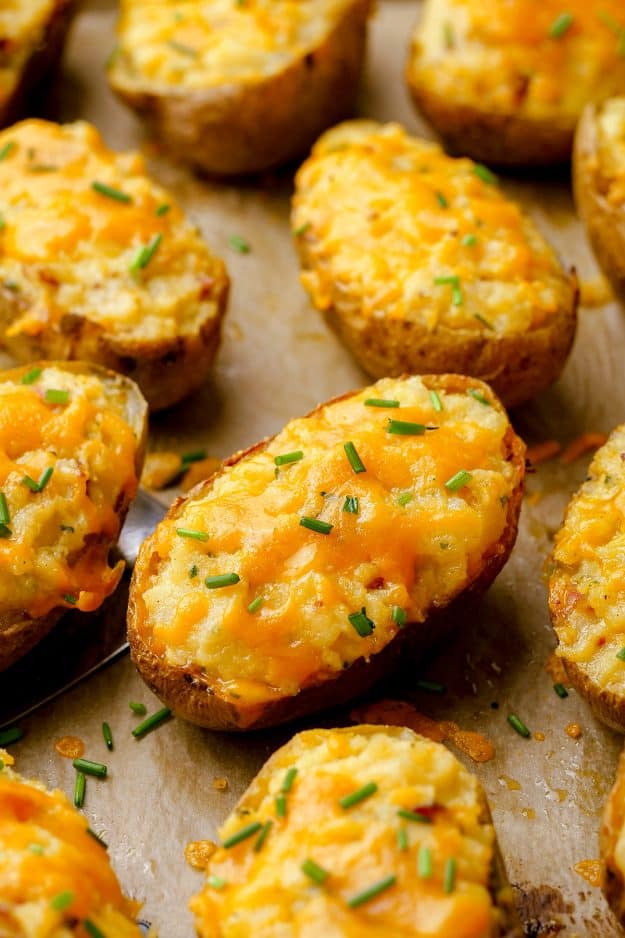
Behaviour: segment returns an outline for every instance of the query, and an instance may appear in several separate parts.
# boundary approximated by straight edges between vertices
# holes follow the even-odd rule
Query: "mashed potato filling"
[[[623,206],[625,202],[625,97],[616,97],[602,103],[597,109],[597,121],[598,139],[597,143],[599,184],[604,195],[612,205]]]

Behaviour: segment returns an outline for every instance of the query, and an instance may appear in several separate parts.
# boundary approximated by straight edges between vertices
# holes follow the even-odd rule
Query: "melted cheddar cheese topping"
[[[48,23],[53,15],[56,4],[55,0],[4,0],[0,6],[0,110],[11,97],[19,81],[25,66],[31,56],[40,47]]]
[[[190,89],[213,87],[234,82],[250,84],[276,74],[318,47],[353,4],[352,0],[204,0],[122,0],[118,31],[119,45],[113,68],[123,68],[128,80],[137,84],[170,85]]]
[[[451,159],[435,144],[409,136],[399,125],[357,121],[343,124],[323,135],[297,174],[293,211],[293,228],[305,242],[310,262],[301,279],[318,309],[327,310],[339,302],[352,305],[356,315],[369,318],[381,315],[415,322],[432,333],[440,327],[483,331],[486,335],[522,333],[539,328],[572,302],[572,289],[555,255],[529,219],[500,192],[494,176],[468,159]]]
[[[279,750],[263,768],[219,833],[225,843],[246,824],[272,822],[260,851],[253,848],[259,833],[230,848],[221,848],[209,859],[207,887],[191,903],[201,938],[236,938],[253,934],[268,938],[289,935],[341,938],[400,938],[489,938],[498,933],[499,916],[489,890],[495,843],[494,828],[485,819],[485,798],[477,780],[444,747],[403,728],[360,726],[354,728],[304,731]],[[396,882],[357,909],[349,907],[349,900],[392,874]],[[342,808],[338,800],[372,782],[378,787],[372,795],[349,809]],[[278,817],[276,803],[288,771],[298,770],[286,797],[286,815]],[[301,866],[310,859],[328,874],[322,886],[307,876]],[[456,873],[452,891],[444,892],[445,867],[449,860],[455,861]],[[418,856],[429,850],[431,875],[418,876]],[[397,811],[421,812],[426,823],[404,820]],[[397,840],[403,830],[405,849]]]
[[[85,920],[109,938],[140,938],[141,931],[133,920],[138,910],[137,904],[124,898],[105,849],[88,832],[88,821],[73,808],[64,794],[57,790],[50,792],[37,783],[22,780],[9,769],[0,770],[0,934],[17,938],[87,938],[97,932],[85,929]]]
[[[602,194],[612,205],[625,206],[625,97],[617,97],[606,101],[597,108],[597,166],[595,167],[599,174],[599,186]]]
[[[475,383],[493,404],[483,403],[466,393],[440,393],[441,411],[436,411],[425,380],[415,377],[399,380],[386,379],[347,398],[325,405],[311,416],[294,420],[265,447],[257,448],[215,478],[201,493],[189,497],[161,523],[145,548],[149,558],[135,582],[138,630],[154,652],[174,666],[200,668],[218,692],[258,702],[297,691],[383,649],[406,621],[422,622],[431,608],[445,604],[482,570],[484,556],[496,546],[507,524],[507,500],[519,482],[517,469],[507,459],[508,420],[484,384]],[[389,418],[430,428],[417,435],[400,435],[389,432]],[[366,471],[354,472],[344,444],[351,442]],[[210,577],[235,574],[238,582],[212,589]],[[369,398],[397,400],[399,407],[388,409],[365,405]],[[462,469],[471,474],[457,490],[445,486]],[[297,459],[277,467],[275,460],[292,453]],[[322,532],[302,525],[302,519],[322,524]]]
[[[0,376],[0,489],[6,501],[7,518],[0,528],[0,615],[6,621],[10,613],[26,612],[35,619],[58,607],[94,610],[115,589],[124,568],[122,560],[111,570],[107,562],[110,545],[116,541],[120,528],[120,506],[126,507],[134,496],[138,485],[136,463],[138,440],[127,415],[127,403],[122,392],[98,377],[65,371],[57,366],[41,366],[41,373],[32,383],[22,384],[20,378],[32,376],[32,365]],[[67,403],[55,403],[47,398],[59,391]],[[40,483],[41,491],[32,491]]]
[[[216,295],[226,276],[223,263],[215,258],[169,194],[148,178],[143,158],[138,153],[116,153],[108,149],[96,129],[84,121],[62,126],[39,120],[28,120],[0,133],[0,182],[0,306],[5,320],[10,307],[9,335],[35,336],[49,328],[69,332],[77,317],[83,317],[110,332],[121,342],[150,341],[197,333],[198,326],[217,315]],[[148,263],[137,269],[138,253],[157,241]],[[94,189],[94,183],[116,191],[117,198]]]
[[[586,103],[617,93],[625,86],[625,10],[621,0],[477,0],[426,0],[408,66],[408,80],[458,104],[492,113],[517,114],[540,119],[553,118],[559,125],[573,129]]]
[[[572,499],[563,525],[556,537],[552,558],[555,568],[550,579],[550,605],[556,613],[554,624],[559,642],[557,653],[576,664],[601,689],[625,696],[625,662],[616,656],[625,646],[625,580],[623,576],[623,558],[625,550],[625,427],[618,427],[608,441],[596,454],[590,466],[588,479]]]

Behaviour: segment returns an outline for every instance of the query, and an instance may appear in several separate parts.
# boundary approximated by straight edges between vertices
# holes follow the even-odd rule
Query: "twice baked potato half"
[[[63,126],[32,119],[0,132],[0,340],[21,362],[41,358],[93,361],[134,378],[154,411],[172,405],[202,384],[217,352],[229,285],[224,263],[213,255],[170,194],[147,177],[144,159],[136,153],[116,153],[108,149],[94,126],[81,122]]]
[[[598,104],[590,104],[585,110],[577,130],[574,149],[573,172],[575,199],[599,264],[621,300],[625,301],[625,97],[615,97]]]
[[[302,282],[317,307],[363,367],[371,376],[455,372],[486,379],[509,407],[525,401],[552,383],[562,370],[573,341],[576,325],[577,286],[574,276],[565,273],[554,252],[527,216],[500,192],[496,179],[487,169],[468,160],[451,159],[435,144],[408,135],[399,125],[354,120],[324,134],[297,174],[291,221],[303,269]]]
[[[56,68],[61,58],[66,37],[74,14],[80,4],[75,0],[4,0],[0,6],[0,127],[11,123],[24,114],[32,94]]]
[[[128,624],[133,660],[146,682],[179,716],[213,729],[246,730],[276,724],[345,701],[371,685],[394,665],[410,640],[417,649],[435,641],[438,627],[430,615],[456,598],[486,589],[504,564],[515,540],[524,474],[524,445],[516,436],[501,405],[488,386],[468,378],[453,375],[388,379],[318,407],[311,415],[291,421],[280,434],[232,457],[221,471],[177,501],[140,550],[131,585]]]
[[[207,885],[191,902],[199,938],[233,938],[237,935],[255,935],[270,938],[286,935],[379,938],[390,936],[446,938],[491,938],[521,934],[485,794],[480,784],[443,745],[426,739],[406,728],[362,725],[343,729],[315,729],[299,733],[268,759],[219,831],[222,844],[209,860]]]
[[[625,600],[625,584],[623,580],[623,553],[625,546],[625,424],[614,430],[605,445],[598,450],[590,466],[588,476],[569,504],[562,527],[556,536],[550,563],[549,604],[553,626],[559,643],[556,652],[562,661],[570,682],[589,703],[596,716],[614,729],[625,733],[625,624],[622,617]]]
[[[545,0],[539,4],[533,0],[424,0],[422,15],[412,40],[406,71],[407,84],[417,106],[454,151],[494,165],[531,166],[554,164],[570,159],[575,128],[586,103],[620,93],[625,86],[625,14],[621,0]]]
[[[46,635],[66,610],[94,611],[116,588],[125,566],[122,560],[109,567],[109,551],[116,542],[130,504],[136,492],[141,471],[147,425],[147,406],[137,387],[130,380],[95,366],[78,363],[43,362],[0,373],[0,671],[9,666]]]
[[[619,761],[616,779],[605,806],[599,836],[600,855],[605,867],[603,889],[610,906],[621,924],[625,929],[625,753],[623,753]]]
[[[39,783],[22,779],[5,764],[0,770],[0,934],[6,938],[96,938],[141,938],[141,931],[135,920],[139,904],[125,898],[111,866],[105,845],[89,830],[87,819],[75,809],[60,790],[48,791]],[[1,762],[12,760],[0,751]]]
[[[354,104],[364,57],[370,0],[256,0],[236,3],[231,0],[184,0],[173,5],[166,0],[122,0],[118,33],[119,43],[108,74],[112,89],[142,117],[176,156],[211,174],[226,175],[250,173],[278,166],[305,154],[323,129],[349,115]]]

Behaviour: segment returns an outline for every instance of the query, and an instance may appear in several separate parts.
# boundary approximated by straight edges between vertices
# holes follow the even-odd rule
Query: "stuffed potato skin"
[[[332,936],[338,938],[427,935],[436,938],[492,938],[520,933],[484,792],[479,783],[440,743],[433,743],[405,728],[361,725],[340,729],[315,729],[299,733],[269,758],[220,830],[223,845],[210,858],[207,885],[191,902],[199,938],[232,938],[236,935],[253,934],[268,938],[287,934]],[[390,878],[396,877],[380,895],[351,908],[350,902],[371,884]],[[258,834],[228,848],[229,839],[250,823],[267,832],[258,848]],[[368,797],[350,808],[343,808],[338,800],[366,786],[375,787]],[[429,877],[418,876],[418,857],[427,853],[433,866]],[[322,882],[309,877],[303,868],[308,861],[327,874]],[[424,823],[409,823],[400,811],[417,813]],[[452,882],[443,883],[450,864],[456,872]],[[281,816],[276,807],[282,795],[286,809]],[[282,792],[289,777],[288,792]]]
[[[68,609],[95,610],[116,587],[123,571],[123,561],[109,568],[108,554],[117,539],[130,504],[136,492],[141,471],[147,430],[147,405],[134,382],[92,364],[41,362],[0,373],[0,448],[2,452],[2,490],[6,516],[0,546],[0,671],[8,667],[40,641]]]
[[[353,106],[363,62],[370,0],[261,0],[236,4],[221,0],[176,4],[178,19],[174,20],[170,3],[123,2],[119,28],[119,48],[108,74],[112,89],[144,119],[175,155],[205,172],[218,175],[250,174],[276,167],[305,154],[323,129],[349,115]]]
[[[506,562],[515,540],[524,476],[524,448],[490,389],[480,382],[454,375],[386,381],[320,406],[307,417],[288,425],[281,434],[229,459],[221,471],[174,504],[154,535],[143,544],[133,573],[128,614],[129,639],[134,662],[146,682],[179,716],[213,729],[248,730],[278,724],[352,698],[391,670],[408,644],[416,651],[432,643],[438,631],[433,611],[486,590]],[[437,500],[464,458],[478,466],[492,463],[493,475],[475,472],[486,488],[469,498],[481,520],[461,501],[474,521],[460,513],[471,529],[459,539],[437,528],[426,508],[416,509],[420,497]],[[396,449],[386,422],[390,413],[401,419],[453,423],[452,412],[459,416],[448,451],[446,431],[434,430],[421,443],[405,441]],[[343,437],[370,456],[373,472],[353,472],[342,443]],[[389,410],[363,404],[366,399],[393,395],[406,403]],[[486,449],[473,452],[463,439],[473,425]],[[422,560],[411,562],[416,541],[423,531]],[[309,517],[330,512],[334,522],[319,523]],[[297,456],[275,465],[285,447]],[[435,400],[453,409],[447,414],[433,410]],[[419,563],[421,575],[416,586],[409,585]],[[452,524],[443,508],[435,516]],[[226,572],[229,582],[214,582]],[[396,469],[389,453],[397,451]],[[426,490],[419,495],[420,477]]]
[[[610,905],[621,925],[625,927],[625,754],[621,754],[615,780],[604,809],[599,836],[600,855],[605,867],[605,875],[603,883],[603,890]]]
[[[508,407],[524,402],[552,383],[563,369],[576,329],[577,284],[574,275],[566,274],[552,250],[529,219],[500,193],[495,177],[483,166],[447,157],[437,145],[410,136],[398,125],[355,120],[331,129],[317,142],[308,161],[298,170],[292,213],[292,225],[302,266],[302,281],[316,306],[362,366],[372,376],[453,371],[488,381]]]
[[[532,0],[515,0],[504,5],[497,0],[426,0],[421,20],[414,34],[406,70],[407,84],[417,107],[441,134],[454,151],[494,165],[526,167],[554,164],[570,160],[576,124],[586,103],[618,93],[625,83],[625,61],[621,52],[621,32],[625,25],[620,1],[576,0],[563,6],[558,0],[547,0],[538,7]]]

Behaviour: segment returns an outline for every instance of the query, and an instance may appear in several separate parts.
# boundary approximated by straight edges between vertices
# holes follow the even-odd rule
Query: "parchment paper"
[[[553,645],[541,568],[568,496],[585,475],[587,458],[569,468],[547,463],[529,481],[529,488],[546,492],[537,504],[525,501],[518,543],[510,562],[477,612],[459,625],[459,635],[418,673],[446,683],[450,691],[441,697],[409,692],[414,673],[404,676],[406,694],[429,716],[454,718],[462,727],[478,729],[496,743],[496,759],[474,768],[488,792],[503,852],[532,935],[616,936],[617,927],[601,895],[573,870],[574,863],[598,857],[597,834],[601,807],[613,779],[621,739],[597,723],[574,692],[565,701],[557,698],[543,666]],[[108,761],[111,776],[104,782],[89,780],[85,810],[93,826],[109,841],[111,858],[128,892],[145,901],[144,915],[158,927],[161,938],[180,938],[194,934],[186,903],[204,879],[185,864],[183,847],[191,840],[215,837],[217,827],[266,757],[297,728],[243,737],[209,734],[175,719],[139,743],[129,735],[136,721],[128,709],[128,700],[143,700],[150,711],[159,706],[125,658],[26,721],[24,741],[12,748],[21,772],[73,792],[74,770],[52,748],[57,737],[73,733],[87,742],[87,756]],[[226,258],[234,284],[224,343],[213,378],[201,393],[151,423],[151,448],[185,450],[205,445],[210,455],[224,456],[278,430],[290,417],[306,412],[319,401],[368,382],[311,307],[301,287],[287,220],[291,180],[288,173],[238,187],[203,182],[161,158],[151,164],[158,179],[173,188],[216,252]],[[552,437],[565,442],[585,430],[609,430],[625,417],[625,316],[615,304],[582,311],[575,351],[561,382],[538,401],[513,414],[514,423],[530,444]],[[102,1],[88,5],[77,21],[51,115],[66,121],[85,117],[98,125],[109,144],[120,149],[142,144],[142,127],[112,96],[105,83],[104,62],[113,45],[114,6]],[[401,75],[409,32],[418,15],[419,2],[382,0],[371,26],[371,45],[359,112],[373,118],[402,120],[411,130],[429,134],[410,107]],[[503,187],[528,207],[540,226],[584,280],[598,275],[581,227],[574,217],[568,183],[563,177],[509,181]],[[510,710],[520,715],[532,730],[546,734],[543,742],[521,739],[505,723]],[[237,255],[227,245],[232,234],[243,235],[253,246],[250,255]],[[106,719],[113,729],[116,750],[108,755],[99,728]],[[584,734],[576,742],[564,733],[571,720],[580,722]],[[226,793],[212,788],[215,776],[229,779]],[[348,710],[317,721],[347,720]]]

